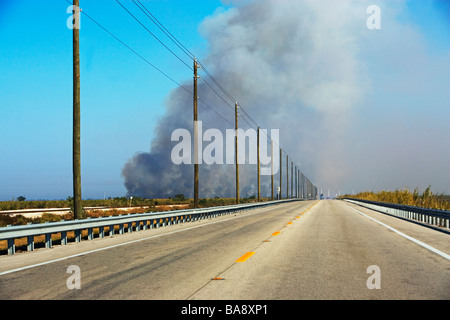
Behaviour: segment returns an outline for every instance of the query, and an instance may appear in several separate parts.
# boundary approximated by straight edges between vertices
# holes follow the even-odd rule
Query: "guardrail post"
[[[29,251],[29,252],[34,250],[34,236],[28,236],[27,239],[27,251]]]
[[[67,245],[68,241],[67,232],[74,232],[75,236],[75,242],[82,242],[82,231],[87,229],[87,238],[92,241],[95,237],[94,232],[98,227],[100,239],[105,237],[105,220],[99,218],[82,220],[70,221],[63,221],[53,224],[48,223],[44,225],[23,227],[24,226],[0,228],[0,238],[7,242],[7,251],[10,255],[16,253],[15,242],[15,238],[27,238],[27,251],[34,251],[34,236],[45,236],[45,248],[52,248],[52,234],[61,234],[61,245]],[[114,227],[118,226],[119,234],[123,234],[125,224],[128,224],[128,232],[133,232],[133,226],[137,231],[155,228],[163,226],[220,217],[226,214],[243,212],[256,207],[257,206],[249,205],[245,206],[224,206],[223,208],[205,209],[183,210],[183,212],[170,212],[167,214],[159,214],[152,216],[153,212],[142,216],[136,215],[120,215],[116,217],[109,216],[106,228],[109,228],[109,236],[112,237],[116,232]],[[449,222],[447,218],[440,218],[437,222],[448,226]],[[261,203],[257,207],[265,207],[273,204],[265,204]]]
[[[369,201],[361,200],[344,199],[344,200],[369,208],[382,212],[394,215],[398,217],[410,220],[414,220],[426,225],[440,227],[450,229],[450,211],[431,209],[402,205],[383,203],[379,205],[374,204]]]
[[[75,235],[75,242],[81,242],[81,230],[76,230],[74,231]]]
[[[67,232],[64,231],[60,233],[61,235],[61,245],[67,245],[68,241],[67,240]]]
[[[93,228],[88,228],[88,240],[93,240],[94,238]]]
[[[99,238],[104,238],[105,233],[104,228],[102,225],[100,228],[99,226]]]
[[[51,234],[45,234],[45,248],[47,248],[47,249],[52,247],[52,241]]]
[[[15,253],[15,240],[13,239],[7,239],[8,255],[14,255]]]
[[[115,233],[114,229],[114,225],[110,225],[109,228],[109,235],[110,237],[114,236],[114,231]]]

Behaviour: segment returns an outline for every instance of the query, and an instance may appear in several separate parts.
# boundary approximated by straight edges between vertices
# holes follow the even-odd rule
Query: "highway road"
[[[322,200],[318,201],[302,201],[253,210],[221,217],[88,241],[0,257],[0,299],[69,299],[94,300],[98,299],[147,300],[309,300],[450,299],[450,235],[414,223],[408,222],[341,201]]]

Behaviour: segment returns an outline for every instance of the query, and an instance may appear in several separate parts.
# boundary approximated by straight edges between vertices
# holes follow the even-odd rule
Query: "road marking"
[[[294,222],[288,222],[287,225],[289,225],[293,223]]]
[[[255,252],[248,252],[245,254],[237,260],[235,261],[238,262],[244,262],[250,258],[251,256],[255,254]]]
[[[315,203],[303,212],[300,214],[303,215],[313,208],[315,205],[319,203],[319,201],[318,201]]]
[[[266,208],[256,209],[256,212],[251,213],[247,213],[244,215],[235,216],[225,219],[217,221],[214,221],[200,225],[190,227],[180,230],[173,231],[157,235],[147,237],[122,243],[88,251],[83,252],[76,254],[63,257],[39,263],[13,269],[2,272],[0,272],[0,276],[41,266],[70,259],[73,258],[89,254],[103,251],[127,245],[144,241],[173,234],[190,230],[214,224],[219,223],[225,222],[229,220],[237,219],[263,213],[270,210],[274,207],[268,207]],[[277,208],[282,208],[290,204],[282,204]]]
[[[280,234],[282,232],[278,231],[274,233],[273,232],[272,236],[276,236]]]
[[[405,234],[381,222],[373,218],[346,204],[344,204],[348,207],[352,209],[358,213],[375,222],[402,236],[407,239],[431,251],[443,257],[448,260],[450,260],[450,255],[443,252],[423,242]]]

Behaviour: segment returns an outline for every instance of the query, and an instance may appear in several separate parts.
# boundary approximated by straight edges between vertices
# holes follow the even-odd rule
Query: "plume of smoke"
[[[346,169],[339,159],[346,150],[343,138],[350,111],[361,103],[361,97],[365,84],[364,68],[358,61],[360,35],[358,29],[364,30],[367,4],[363,1],[340,1],[337,6],[335,0],[306,0],[302,1],[282,0],[262,0],[258,1],[232,1],[237,6],[226,10],[219,10],[213,15],[205,19],[200,30],[209,43],[208,56],[201,61],[227,91],[237,98],[239,103],[264,129],[280,129],[280,145],[311,180],[338,180],[346,174]],[[137,154],[125,164],[122,174],[129,194],[152,197],[165,197],[180,193],[193,196],[193,165],[174,165],[170,159],[171,151],[175,143],[171,141],[171,133],[178,128],[193,129],[192,97],[180,88],[171,92],[167,102],[167,113],[157,126],[156,137],[152,143],[150,152]],[[234,197],[235,178],[233,165],[200,165],[200,197]],[[205,83],[199,81],[199,96],[224,117],[227,121],[208,108],[202,107],[200,102],[199,119],[205,128],[234,129],[234,113]],[[256,188],[256,166],[244,165],[241,170],[241,196],[254,195]],[[262,179],[262,196],[270,195],[270,176]],[[241,126],[249,126],[244,121],[240,120]],[[335,163],[340,163],[340,170],[336,170]],[[324,155],[334,154],[333,160]],[[191,83],[187,82],[185,87],[190,87]],[[284,161],[283,170],[287,167]]]

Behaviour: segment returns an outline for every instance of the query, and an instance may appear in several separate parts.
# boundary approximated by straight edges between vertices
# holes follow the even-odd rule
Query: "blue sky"
[[[63,199],[72,194],[71,187],[72,34],[66,26],[68,2],[62,0],[38,2],[25,0],[8,1],[0,0],[0,81],[1,85],[0,148],[2,155],[0,161],[0,200],[9,200],[23,194],[29,199]],[[82,162],[83,197],[123,196],[125,192],[121,175],[121,167],[137,151],[149,149],[155,122],[164,113],[163,100],[175,84],[156,71],[86,18],[82,17],[81,26]],[[177,81],[182,82],[192,77],[189,70],[171,55],[132,20],[115,1],[81,1],[84,11],[134,49]],[[205,45],[197,30],[199,23],[221,4],[217,1],[205,1],[199,6],[194,6],[192,1],[174,0],[151,1],[151,10],[186,46],[201,55]]]
[[[72,164],[71,159],[72,115],[72,32],[65,26],[69,15],[66,11],[69,4],[64,0],[56,0],[39,2],[26,0],[0,0],[0,200],[10,200],[22,195],[29,199],[64,199],[72,194]],[[122,196],[126,194],[121,173],[124,164],[137,152],[149,150],[156,124],[165,113],[164,101],[176,85],[133,54],[88,19],[82,16],[81,27],[81,95],[82,125],[82,170],[83,198],[97,198]],[[82,0],[81,7],[89,15],[178,82],[183,83],[192,79],[191,71],[173,56],[143,29],[114,1]],[[199,1],[181,0],[153,0],[144,2],[152,13],[191,51],[201,58],[207,55],[208,45],[199,32],[199,27],[205,18],[224,5],[218,0]],[[449,1],[410,0],[398,17],[400,22],[416,30],[423,38],[429,49],[427,54],[441,56],[449,53]],[[449,144],[447,131],[440,142],[442,147]],[[447,124],[450,119],[441,117],[438,121]],[[122,1],[132,9],[132,1]],[[448,110],[441,110],[442,114],[448,117]],[[446,186],[437,191],[447,193]],[[424,96],[424,100],[434,97]],[[437,119],[430,117],[431,122]]]

